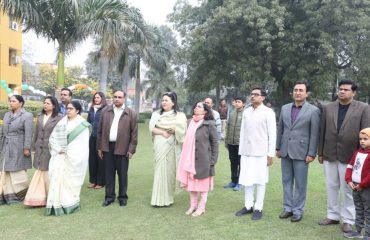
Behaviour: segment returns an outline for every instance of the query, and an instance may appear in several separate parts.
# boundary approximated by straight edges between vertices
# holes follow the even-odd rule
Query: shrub
[[[148,119],[150,119],[152,114],[152,112],[141,112],[143,113],[139,113],[139,118]]]
[[[138,123],[145,123],[146,122],[146,118],[142,115],[139,114],[138,121]]]

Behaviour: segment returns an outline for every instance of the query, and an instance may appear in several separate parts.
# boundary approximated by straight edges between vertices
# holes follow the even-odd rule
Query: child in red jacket
[[[355,152],[348,165],[346,171],[345,179],[346,181],[353,191],[353,198],[355,206],[356,214],[356,218],[355,223],[356,227],[356,231],[352,231],[344,234],[345,237],[350,238],[362,238],[361,232],[364,227],[365,229],[364,239],[369,240],[370,238],[370,128],[366,128],[361,130],[359,136],[360,148]]]

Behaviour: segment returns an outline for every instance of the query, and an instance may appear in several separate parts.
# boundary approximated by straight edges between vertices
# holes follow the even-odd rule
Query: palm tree
[[[159,106],[161,97],[165,91],[166,92],[172,91],[177,88],[175,87],[177,86],[175,78],[175,74],[173,70],[168,68],[166,71],[161,72],[154,69],[150,69],[150,70],[146,72],[146,76],[147,80],[145,80],[142,84],[142,88],[146,88],[146,99],[150,96],[154,99],[157,107]]]
[[[141,85],[141,78],[140,74],[141,68],[141,60],[147,65],[161,73],[165,72],[167,70],[172,53],[171,52],[164,43],[164,40],[162,39],[160,31],[155,27],[147,25],[144,32],[145,37],[140,39],[135,43],[131,44],[132,54],[134,57],[134,64],[132,67],[132,72],[134,72],[135,80],[135,111],[139,112],[140,108],[140,103],[141,95],[140,97]]]
[[[142,16],[137,8],[128,7],[124,9],[121,14],[125,17],[126,21],[119,22],[120,26],[119,25],[120,32],[116,31],[117,26],[117,22],[107,22],[107,28],[111,30],[105,33],[105,34],[98,37],[98,41],[100,46],[100,52],[99,56],[100,64],[100,90],[106,94],[106,90],[108,71],[110,62],[116,61],[119,56],[124,56],[123,62],[128,61],[126,58],[126,51],[128,44],[134,36],[143,36],[142,26],[143,20]]]
[[[127,12],[128,5],[120,0],[45,0],[41,1],[33,0],[0,0],[0,9],[17,19],[25,23],[25,31],[32,29],[39,36],[45,37],[50,41],[58,42],[58,58],[57,85],[60,88],[64,86],[64,61],[65,55],[71,52],[75,48],[76,44],[82,41],[91,35],[103,35],[108,32],[119,34],[126,31],[128,26],[136,28],[130,24],[132,19],[127,17]]]

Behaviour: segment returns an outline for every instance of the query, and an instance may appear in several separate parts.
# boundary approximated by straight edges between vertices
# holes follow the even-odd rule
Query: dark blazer
[[[193,178],[200,179],[206,178],[215,175],[215,171],[214,166],[216,164],[218,156],[218,135],[214,120],[206,120],[197,128],[195,136],[195,166],[196,174]]]
[[[102,106],[104,107],[99,108],[95,113],[94,108],[92,108],[88,111],[88,115],[87,120],[92,126],[92,132],[91,137],[96,137],[99,125],[101,114],[102,110],[107,106]]]
[[[323,108],[323,113],[321,121],[320,141],[319,146],[318,154],[323,157],[324,160],[330,161],[334,161],[338,160],[345,164],[349,162],[353,154],[357,149],[359,145],[359,132],[364,128],[370,127],[370,108],[368,104],[353,100],[350,105],[338,134],[337,128],[339,104],[338,101],[327,104]]]
[[[114,154],[117,155],[126,155],[129,151],[129,153],[134,154],[135,153],[138,140],[138,120],[137,115],[134,111],[127,107],[126,107],[120,118],[118,126],[118,131]],[[109,152],[109,139],[110,131],[112,123],[114,116],[113,105],[104,108],[102,112],[97,134],[97,150],[101,150],[104,152]]]
[[[307,156],[315,157],[319,141],[320,117],[321,114],[318,108],[307,102],[305,102],[302,107],[294,123],[291,125],[291,114],[293,103],[290,103],[283,106],[281,111],[278,125],[276,149],[280,151],[280,156],[284,158],[289,156],[291,159],[300,160],[305,160]]]
[[[49,161],[51,157],[49,149],[49,139],[52,132],[55,126],[63,116],[59,115],[52,117],[51,115],[44,126],[43,123],[44,114],[39,113],[37,117],[36,127],[33,141],[33,145],[32,149],[35,151],[33,165],[34,168],[39,170],[48,171]]]

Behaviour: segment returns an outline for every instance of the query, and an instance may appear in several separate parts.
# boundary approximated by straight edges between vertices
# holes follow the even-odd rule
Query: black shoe
[[[290,217],[294,215],[292,214],[294,213],[290,212],[284,210],[279,216],[280,219],[285,219]]]
[[[127,204],[127,199],[120,199],[119,201],[119,205],[122,206],[126,206]]]
[[[263,214],[262,215],[262,211],[258,210],[256,210],[253,212],[252,219],[253,220],[260,220],[261,219]]]
[[[302,220],[303,215],[297,215],[293,214],[293,216],[291,218],[291,222],[298,222]]]
[[[102,205],[104,207],[108,206],[115,201],[113,200],[105,200]]]
[[[242,209],[235,213],[235,216],[243,216],[247,214],[249,214],[253,212],[253,208],[249,209],[249,210],[245,207],[242,208]]]

